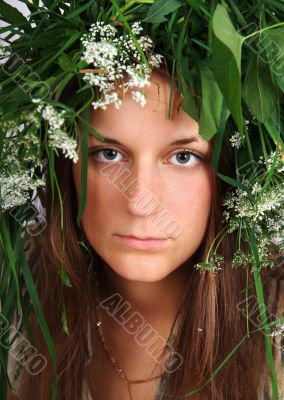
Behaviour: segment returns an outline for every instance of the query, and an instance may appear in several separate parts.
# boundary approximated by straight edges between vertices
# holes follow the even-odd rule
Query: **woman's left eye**
[[[202,158],[191,151],[186,149],[185,149],[183,150],[179,150],[174,153],[169,159],[174,158],[179,161],[175,164],[173,165],[183,165],[189,167],[187,166],[192,166],[199,163],[201,159]]]

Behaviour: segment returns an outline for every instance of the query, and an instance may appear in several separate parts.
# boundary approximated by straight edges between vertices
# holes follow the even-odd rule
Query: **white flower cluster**
[[[267,262],[267,266],[270,264],[269,257],[269,247],[271,243],[277,244],[281,250],[284,246],[284,184],[283,179],[274,179],[269,186],[265,186],[265,181],[263,184],[260,178],[257,176],[253,183],[243,180],[243,184],[248,188],[248,191],[238,188],[227,194],[224,200],[224,204],[225,210],[223,214],[224,221],[229,224],[229,231],[232,232],[238,230],[240,226],[244,229],[249,227],[253,227],[254,233],[257,241],[260,257]],[[234,265],[239,265],[248,260],[240,253],[234,260]],[[283,163],[279,157],[280,163],[276,162],[277,171],[283,170]],[[274,159],[275,153],[270,155],[269,160]]]
[[[231,146],[237,148],[235,149],[240,149],[243,145],[243,140],[240,133],[239,132],[235,132],[231,137],[229,140],[230,140],[231,144]]]
[[[74,138],[70,137],[63,127],[65,121],[64,117],[66,113],[64,111],[58,112],[53,106],[49,105],[44,106],[43,104],[39,104],[37,108],[37,112],[41,114],[43,119],[48,122],[48,132],[49,144],[51,147],[61,149],[65,157],[71,158],[75,164],[79,158],[76,151],[77,147],[77,142]]]
[[[27,171],[23,171],[7,176],[0,176],[0,210],[5,211],[17,206],[24,204],[28,201],[29,197],[29,191],[35,190],[40,186],[44,186],[44,182],[40,179],[35,179],[30,176]]]
[[[274,329],[271,331],[270,336],[274,337],[275,336],[282,335],[284,332],[284,323],[280,323],[276,324]]]
[[[251,255],[249,254],[247,254],[240,249],[238,249],[234,254],[234,256],[232,262],[232,268],[244,267],[252,263]]]
[[[40,139],[36,133],[39,122],[33,113],[21,113],[18,117],[11,120],[6,120],[1,114],[0,127],[2,134],[2,145],[0,161],[0,210],[5,211],[27,202],[31,191],[44,184],[44,182],[37,178],[34,173],[34,169],[42,166]]]
[[[93,70],[86,72],[83,79],[96,88],[98,92],[98,99],[91,104],[96,109],[101,108],[105,110],[109,104],[113,104],[118,109],[122,104],[123,94],[129,90],[136,89],[132,94],[132,98],[143,107],[146,103],[146,99],[142,90],[137,90],[137,88],[142,89],[150,84],[150,69],[142,62],[142,58],[131,36],[127,34],[119,35],[117,28],[110,24],[106,24],[99,21],[91,26],[89,33],[84,35],[81,40],[84,47],[82,59],[92,66]],[[150,67],[159,67],[162,61],[162,56],[158,54],[153,54],[153,42],[148,36],[139,36],[143,30],[140,22],[134,22],[131,27],[133,33],[139,37],[137,39],[141,49],[147,54]]]
[[[214,253],[210,256],[209,260],[195,264],[194,268],[197,268],[195,269],[200,270],[200,272],[211,271],[215,274],[220,270],[222,270],[222,269],[224,265],[224,258],[222,255]]]
[[[283,154],[280,152],[276,155],[276,152],[271,152],[267,159],[267,168],[270,169],[274,163],[274,160],[276,156],[275,169],[278,174],[282,174],[284,171],[284,161]],[[264,161],[263,162],[264,164]]]

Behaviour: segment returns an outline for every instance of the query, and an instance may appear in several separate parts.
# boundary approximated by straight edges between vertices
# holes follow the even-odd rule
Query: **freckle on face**
[[[125,279],[146,282],[159,281],[171,273],[192,256],[201,244],[207,227],[212,198],[213,174],[207,161],[210,150],[210,143],[202,139],[199,133],[198,124],[180,108],[178,113],[180,98],[176,90],[174,92],[171,119],[167,116],[170,91],[170,82],[165,78],[154,72],[151,84],[145,91],[147,102],[144,109],[132,99],[130,93],[126,94],[121,108],[117,110],[113,105],[104,110],[91,111],[90,124],[103,136],[118,140],[123,145],[108,145],[115,151],[113,160],[106,158],[109,153],[88,155],[87,200],[81,223],[89,242],[109,267]],[[145,194],[152,204],[156,204],[156,215],[159,208],[160,212],[154,219],[154,212],[141,206],[120,186],[110,179],[102,172],[111,163],[111,170],[131,172],[127,182],[138,182],[140,198]],[[165,243],[156,249],[138,249],[127,246],[116,236],[117,234],[142,237],[171,238]],[[73,174],[78,204],[80,196],[81,158],[78,163],[73,165]],[[189,159],[188,165],[181,162],[174,152],[185,149],[201,156],[201,160],[192,154]],[[90,135],[89,148],[104,147],[104,143]],[[187,138],[196,139],[192,143],[170,146],[171,142]],[[178,226],[178,232],[170,232],[170,227]]]

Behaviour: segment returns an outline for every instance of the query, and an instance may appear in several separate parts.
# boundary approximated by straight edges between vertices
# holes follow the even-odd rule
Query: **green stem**
[[[253,153],[249,137],[246,126],[244,126],[244,130],[247,144],[248,152],[251,160],[253,161],[254,159]]]
[[[219,241],[217,246],[215,247],[217,248],[227,233],[229,229],[229,225],[225,230],[221,230],[216,236],[212,242],[209,248],[206,259],[205,263],[209,261],[209,256],[215,243],[219,238],[221,235],[221,239]]]
[[[261,144],[265,160],[266,166],[267,164],[267,158],[268,158],[267,154],[266,147],[264,139],[262,127],[260,123],[258,123],[259,132],[260,134]]]
[[[265,343],[268,365],[270,372],[272,380],[272,388],[273,392],[274,400],[279,400],[279,397],[277,384],[277,380],[273,356],[271,340],[270,341],[268,322],[264,300],[264,296],[260,273],[260,268],[261,268],[258,250],[255,236],[253,231],[250,228],[247,233],[248,237],[248,241],[253,255],[255,260],[256,267],[253,272],[256,291],[259,309],[260,318],[263,326],[263,332],[265,336]]]
[[[247,333],[248,337],[250,336],[249,325],[249,317],[248,300],[248,295],[249,279],[249,274],[248,267],[246,267],[246,291],[245,289],[246,297],[246,321]]]
[[[270,29],[275,28],[281,26],[283,26],[284,24],[284,22],[280,22],[280,23],[275,24],[265,28],[263,28],[244,37],[244,40],[246,40],[256,35],[264,32]]]
[[[176,59],[173,60],[172,73],[172,77],[170,85],[170,97],[168,111],[168,119],[170,119],[171,118],[172,104],[173,91],[174,79],[175,69]]]
[[[121,12],[123,13],[135,4],[137,3],[140,4],[153,4],[154,2],[154,0],[139,0],[141,1],[134,0],[130,0],[125,6],[121,7]]]

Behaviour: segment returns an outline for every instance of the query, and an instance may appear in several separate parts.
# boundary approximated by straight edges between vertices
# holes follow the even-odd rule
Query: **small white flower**
[[[129,68],[128,67],[127,72],[130,78],[128,82],[126,82],[125,86],[128,87],[136,87],[143,88],[150,85],[150,81],[149,80],[150,76],[148,74],[142,76],[140,72],[139,74],[139,71],[133,69],[133,68]]]
[[[119,97],[116,91],[111,93],[106,93],[104,98],[95,102],[92,103],[92,105],[95,110],[99,108],[101,108],[104,110],[106,110],[107,106],[113,103],[118,110],[120,108],[122,104],[122,100]]]
[[[242,146],[243,145],[241,136],[239,132],[235,132],[235,134],[231,136],[231,138],[229,139],[231,143],[231,146],[237,148],[235,149],[240,149]]]
[[[20,171],[12,173],[8,176],[0,176],[0,210],[5,211],[17,206],[25,204],[29,199],[29,191],[34,190],[40,186],[44,186],[44,182],[40,179],[34,179],[29,175],[27,171]]]
[[[88,72],[84,75],[83,79],[97,89],[97,98],[92,104],[95,109],[101,108],[105,110],[109,104],[114,104],[116,108],[120,107],[122,103],[121,97],[116,93],[122,89],[124,93],[133,88],[143,88],[149,85],[150,72],[145,64],[141,61],[142,57],[129,34],[118,35],[118,31],[113,25],[104,23],[100,21],[91,26],[89,33],[84,35],[81,40],[84,47],[82,59],[86,61],[94,71]],[[145,50],[151,66],[159,66],[163,56],[157,55],[152,55],[153,41],[147,36],[143,36],[137,39],[142,49]],[[144,95],[138,92],[133,94],[133,99],[138,102],[143,107],[146,103],[146,99]],[[134,22],[131,27],[134,34],[139,36],[143,29],[140,22]]]
[[[153,68],[156,67],[154,68],[159,68],[161,63],[162,63],[163,57],[161,54],[153,54],[151,57],[150,61],[149,59],[149,63]]]
[[[280,335],[284,333],[284,323],[279,323],[277,324],[276,324],[274,329],[271,331],[270,336],[276,336]]]
[[[57,130],[49,131],[49,144],[51,147],[61,149],[66,158],[68,158],[72,159],[74,163],[78,163],[78,155],[76,151],[77,147],[77,141],[69,136],[65,131],[59,129],[55,129]]]
[[[83,54],[83,59],[87,61],[88,63],[92,63],[99,68],[103,68],[105,69],[112,68],[115,59],[118,53],[118,48],[111,43],[106,41],[102,41],[98,42],[90,42],[86,47],[86,49]]]
[[[141,22],[134,22],[131,27],[132,31],[135,35],[139,35],[143,30],[142,25],[141,27]]]
[[[145,50],[152,49],[153,47],[153,43],[151,39],[147,36],[141,36],[143,37],[139,38],[139,43],[142,49]]]
[[[140,91],[133,91],[132,93],[132,97],[136,102],[140,103],[140,104],[143,108],[146,104],[146,98],[145,94]]]
[[[64,117],[65,113],[64,111],[58,112],[52,105],[47,105],[44,107],[40,104],[37,109],[38,111],[41,110],[42,116],[49,124],[48,132],[49,144],[51,147],[61,149],[65,157],[71,158],[75,164],[78,160],[78,155],[76,151],[77,145],[77,141],[68,135],[68,133],[62,128],[65,122]]]

